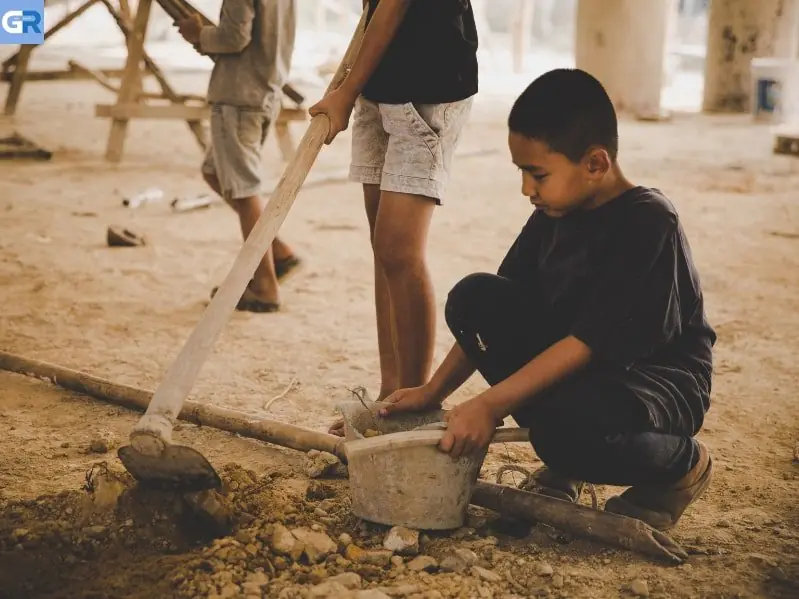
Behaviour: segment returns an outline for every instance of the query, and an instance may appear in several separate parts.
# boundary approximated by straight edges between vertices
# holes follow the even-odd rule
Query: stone
[[[233,582],[229,582],[223,586],[219,594],[220,599],[233,599],[239,597],[241,593],[241,588]]]
[[[370,550],[364,552],[362,563],[368,564],[381,567],[388,567],[392,556],[392,552],[388,550]]]
[[[552,576],[554,572],[553,567],[549,564],[545,562],[540,562],[536,567],[536,574],[543,577]]]
[[[291,533],[303,546],[303,550],[309,561],[312,564],[321,562],[329,555],[337,552],[338,546],[326,533],[300,528],[291,531]]]
[[[300,541],[282,524],[275,524],[273,530],[270,542],[272,549],[278,554],[290,557],[294,561],[298,560],[304,551],[304,547]]]
[[[358,563],[362,563],[366,552],[361,548],[356,545],[351,543],[345,549],[344,553],[344,557],[348,560],[352,562]]]
[[[104,454],[120,446],[119,438],[113,433],[109,431],[100,431],[91,438],[89,445],[89,452],[92,453]]]
[[[425,555],[419,555],[407,564],[407,568],[412,571],[418,572],[427,571],[429,572],[438,569],[438,562],[433,557]]]
[[[262,572],[255,572],[248,575],[245,581],[241,584],[242,589],[245,594],[257,595],[260,597],[263,586],[269,583],[269,578]]]
[[[467,548],[456,548],[450,552],[441,560],[440,567],[442,571],[460,573],[464,572],[477,563],[479,559],[475,552]]]
[[[400,556],[395,555],[391,557],[390,562],[392,566],[397,567],[404,566],[404,559]]]
[[[641,597],[649,597],[649,590],[647,581],[642,579],[636,579],[631,582],[630,588],[634,595]]]
[[[340,584],[347,589],[357,589],[361,587],[362,581],[361,577],[357,573],[351,572],[346,572],[329,578],[327,582]]]
[[[332,599],[347,598],[351,596],[350,591],[340,583],[334,582],[328,580],[311,588],[308,595],[309,599]]]
[[[342,533],[338,538],[338,540],[339,544],[345,547],[351,545],[353,541],[351,535],[350,535],[346,533]]]
[[[313,480],[310,481],[305,494],[306,498],[310,500],[322,500],[322,509],[328,509],[324,507],[324,501],[335,496],[335,490],[331,485],[318,481]]]
[[[309,573],[309,578],[311,583],[316,584],[321,583],[329,578],[329,574],[323,565],[318,565],[313,567]]]
[[[353,594],[353,599],[391,599],[391,597],[380,591],[375,589],[360,591]]]
[[[313,513],[315,517],[323,518],[328,516],[330,514],[323,509],[319,507],[318,507],[316,508],[315,508]]]
[[[479,566],[472,566],[471,571],[473,575],[477,577],[486,582],[493,583],[497,583],[501,581],[502,577],[495,572],[486,569]]]
[[[335,455],[325,452],[320,452],[314,456],[309,452],[307,461],[305,467],[305,473],[311,478],[318,478],[332,474],[340,463],[340,461]]]
[[[563,576],[559,574],[555,574],[552,578],[552,584],[554,588],[562,588],[564,585],[564,580]]]
[[[384,549],[388,550],[400,555],[416,555],[419,551],[419,531],[399,526],[395,526],[389,530],[384,540],[383,545]]]

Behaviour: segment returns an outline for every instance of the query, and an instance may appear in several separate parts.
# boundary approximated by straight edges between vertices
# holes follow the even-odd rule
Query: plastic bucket
[[[789,96],[793,95],[792,91],[796,86],[799,63],[793,60],[777,58],[753,58],[751,64],[751,74],[752,86],[750,103],[754,117],[758,120],[778,122],[784,119]]]

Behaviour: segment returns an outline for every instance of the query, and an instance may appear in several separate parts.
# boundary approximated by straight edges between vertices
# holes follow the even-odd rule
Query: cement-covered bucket
[[[444,433],[440,430],[412,430],[424,425],[439,422],[443,419],[443,412],[438,410],[424,413],[393,415],[389,418],[379,418],[374,415],[380,404],[373,404],[375,412],[355,400],[338,406],[344,417],[350,487],[353,513],[360,518],[381,524],[427,530],[446,530],[462,527],[470,497],[486,452],[454,459],[436,447]],[[380,434],[368,437],[363,434],[370,430]]]

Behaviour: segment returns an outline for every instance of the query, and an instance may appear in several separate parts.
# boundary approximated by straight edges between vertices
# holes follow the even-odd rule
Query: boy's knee
[[[494,285],[493,279],[497,276],[487,273],[474,273],[467,276],[454,285],[448,294],[445,306],[445,318],[451,329],[454,321],[474,315],[481,310],[481,304],[484,308],[483,300],[486,294]]]
[[[397,231],[381,229],[373,234],[372,241],[373,251],[378,262],[386,275],[390,276],[413,271],[424,265],[424,258],[423,251],[419,248],[413,247],[404,236],[401,231]]]

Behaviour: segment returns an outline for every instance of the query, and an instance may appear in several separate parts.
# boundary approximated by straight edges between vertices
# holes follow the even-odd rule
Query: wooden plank
[[[143,57],[147,70],[155,77],[161,88],[164,96],[174,102],[184,102],[187,97],[178,95],[171,86],[163,73],[154,60],[143,50]],[[101,0],[116,22],[128,41],[131,35],[130,31],[130,27],[124,17],[111,5],[110,0]],[[206,131],[199,120],[188,120],[187,124],[201,148],[205,150],[207,146]],[[205,97],[200,100],[205,102]]]
[[[127,121],[133,119],[156,119],[198,121],[207,120],[210,116],[210,108],[206,106],[194,106],[176,103],[156,105],[133,102],[110,104],[99,104],[95,106],[95,117],[111,118],[117,121]]]
[[[15,66],[6,100],[4,112],[6,116],[13,116],[16,111],[16,107],[20,97],[28,65],[32,51],[35,46],[31,45],[22,45]]]
[[[140,67],[144,54],[144,42],[152,4],[152,0],[139,0],[134,23],[129,39],[127,60],[118,98],[118,103],[124,105],[135,99],[139,91],[141,75]],[[115,119],[112,123],[106,150],[106,159],[113,162],[119,162],[122,157],[124,144],[127,132],[128,120],[124,119]]]

